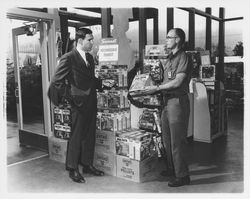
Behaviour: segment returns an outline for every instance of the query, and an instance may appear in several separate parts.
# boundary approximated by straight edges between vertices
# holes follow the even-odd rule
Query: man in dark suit
[[[96,89],[102,89],[102,81],[96,78],[94,74],[94,59],[89,53],[93,45],[93,39],[92,30],[85,28],[80,28],[76,33],[76,48],[62,56],[54,76],[51,82],[48,94],[52,102],[56,105],[58,105],[63,97],[69,101],[72,107],[72,132],[71,137],[68,143],[68,146],[66,162],[66,168],[69,172],[69,176],[74,182],[83,183],[86,181],[79,171],[78,166],[81,164],[83,173],[90,173],[100,177],[105,174],[101,171],[92,166],[93,162],[95,139],[97,106],[97,100]]]

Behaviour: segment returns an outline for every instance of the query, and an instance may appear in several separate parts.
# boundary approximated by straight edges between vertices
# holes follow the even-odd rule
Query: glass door
[[[48,138],[46,124],[48,127],[48,120],[44,113],[48,108],[46,101],[46,86],[48,83],[48,55],[47,48],[48,50],[47,28],[47,24],[41,21],[41,22],[30,23],[24,26],[12,29],[13,49],[15,80],[15,91],[17,110],[17,114],[19,130],[19,139],[20,145],[30,146],[48,151]]]

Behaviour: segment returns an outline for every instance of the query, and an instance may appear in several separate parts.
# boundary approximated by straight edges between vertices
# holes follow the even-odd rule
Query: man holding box
[[[166,38],[166,47],[171,50],[164,68],[164,82],[157,86],[149,86],[145,87],[145,94],[152,94],[156,92],[162,92],[164,105],[161,117],[163,142],[166,154],[167,162],[167,170],[160,173],[164,176],[175,176],[167,185],[171,187],[176,187],[186,185],[190,183],[190,180],[188,166],[186,160],[187,143],[186,139],[188,127],[190,108],[188,94],[189,90],[189,86],[192,70],[192,65],[183,49],[183,47],[185,40],[185,34],[183,30],[178,28],[174,28],[169,31]]]

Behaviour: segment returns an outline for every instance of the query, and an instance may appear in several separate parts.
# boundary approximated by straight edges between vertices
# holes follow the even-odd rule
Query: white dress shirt
[[[85,62],[87,67],[88,65],[88,63],[86,59],[86,55],[85,54],[86,52],[82,50],[81,49],[76,47],[77,50]]]

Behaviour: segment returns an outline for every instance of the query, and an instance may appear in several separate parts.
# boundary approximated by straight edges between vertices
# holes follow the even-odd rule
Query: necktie
[[[171,52],[172,53],[168,54],[167,58],[172,59],[173,57],[173,53]]]
[[[86,64],[88,68],[90,67],[91,59],[91,55],[89,53],[85,53],[87,63]]]

